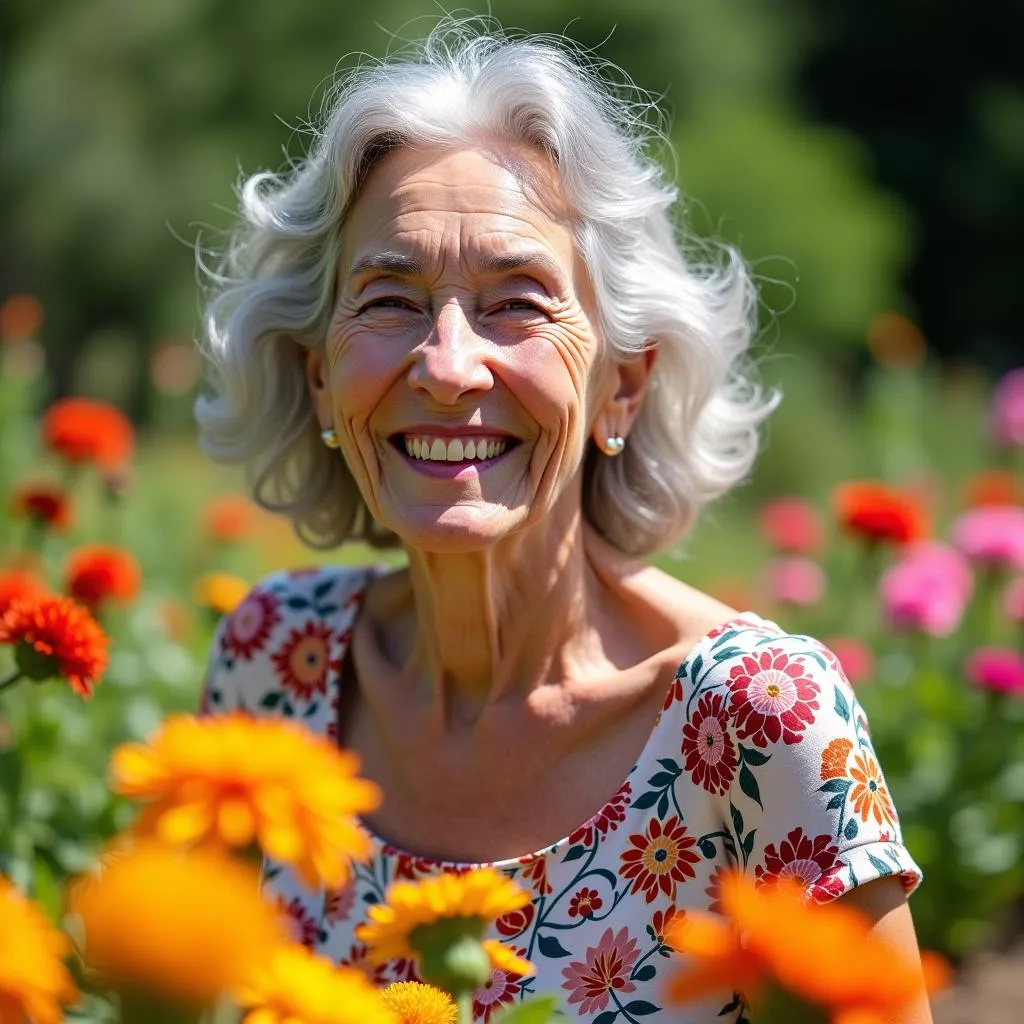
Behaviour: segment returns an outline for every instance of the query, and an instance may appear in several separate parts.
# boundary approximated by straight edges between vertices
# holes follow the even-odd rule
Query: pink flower
[[[827,647],[833,652],[849,682],[854,685],[870,680],[874,670],[874,656],[872,650],[865,644],[856,638],[846,636],[832,637],[827,643]]]
[[[1007,586],[1003,600],[1003,605],[1005,613],[1010,620],[1020,623],[1024,623],[1024,575],[1014,580]]]
[[[1010,648],[986,647],[977,650],[968,658],[966,666],[967,675],[973,684],[998,692],[1024,695],[1024,654]]]
[[[960,516],[953,525],[951,533],[953,543],[971,559],[987,568],[998,569],[1024,569],[1024,508],[1008,505],[996,506],[992,505],[972,509]]]
[[[1024,446],[1024,366],[1010,371],[998,382],[993,397],[990,413],[990,427],[993,438],[1000,444],[1007,446]]]
[[[797,556],[790,556],[771,560],[766,569],[764,579],[765,588],[772,600],[779,604],[798,606],[813,606],[822,600],[826,591],[827,579],[823,569],[813,559]]]
[[[898,630],[918,631],[935,636],[947,636],[955,630],[961,619],[973,588],[971,570],[965,558],[956,549],[937,542],[920,542],[907,549],[904,557],[885,572],[880,582],[879,591],[884,616],[891,627]]]
[[[760,516],[761,534],[770,546],[781,553],[796,555],[811,555],[821,550],[824,542],[824,530],[819,512],[814,505],[802,499],[794,497],[776,498],[763,506]]]
[[[566,1001],[570,1004],[580,1003],[577,1013],[582,1017],[605,1010],[609,1003],[610,993],[627,994],[635,991],[636,987],[628,978],[639,956],[636,940],[629,937],[626,927],[616,933],[609,927],[603,934],[597,946],[587,950],[585,961],[574,961],[561,970],[564,980],[562,988],[571,992]]]

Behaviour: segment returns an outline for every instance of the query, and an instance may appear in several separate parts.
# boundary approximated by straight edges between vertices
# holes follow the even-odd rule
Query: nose
[[[409,382],[415,388],[426,392],[441,404],[452,405],[468,392],[489,390],[493,384],[493,378],[484,358],[489,343],[477,333],[461,305],[455,300],[444,304],[438,311],[433,331],[419,349],[409,375]]]

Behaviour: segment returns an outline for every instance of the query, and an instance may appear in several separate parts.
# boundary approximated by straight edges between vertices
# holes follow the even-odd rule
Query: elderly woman
[[[216,389],[196,407],[206,452],[248,466],[256,500],[290,517],[310,545],[332,548],[352,538],[405,549],[407,568],[328,566],[272,575],[221,625],[210,665],[207,705],[292,716],[360,756],[364,774],[383,788],[385,803],[362,823],[375,852],[345,892],[311,892],[279,865],[267,873],[308,943],[342,964],[362,959],[354,930],[391,880],[490,863],[533,890],[532,905],[499,921],[493,934],[533,960],[537,975],[522,981],[497,970],[475,999],[478,1020],[525,993],[553,993],[570,1016],[644,1013],[644,1020],[734,1021],[744,1012],[738,998],[685,1012],[663,1008],[665,923],[687,908],[715,908],[719,878],[736,864],[763,882],[796,874],[816,901],[839,898],[866,911],[895,946],[916,950],[906,894],[918,880],[854,695],[831,652],[748,611],[738,612],[638,560],[680,539],[701,506],[744,478],[755,458],[759,425],[774,403],[744,376],[755,294],[741,260],[730,253],[718,269],[693,261],[673,227],[675,192],[646,150],[643,111],[613,94],[583,58],[549,42],[438,30],[414,56],[360,68],[341,86],[309,156],[284,175],[256,174],[242,188],[240,222],[214,283],[205,329]],[[411,977],[413,965],[398,961],[377,972],[379,982]],[[929,1019],[923,1007],[904,1021]]]

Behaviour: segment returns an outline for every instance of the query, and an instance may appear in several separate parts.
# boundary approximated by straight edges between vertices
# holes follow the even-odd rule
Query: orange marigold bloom
[[[4,613],[16,599],[39,599],[48,592],[45,584],[35,573],[23,568],[0,569],[0,616]]]
[[[457,1008],[454,1002],[446,992],[434,986],[416,982],[398,982],[388,986],[380,993],[384,1004],[397,1015],[401,1024],[456,1024]]]
[[[212,540],[220,542],[236,542],[244,539],[251,534],[257,522],[258,508],[247,498],[241,495],[229,494],[212,499],[207,505],[203,514],[203,525],[206,536]]]
[[[15,660],[22,674],[33,680],[39,681],[58,675],[66,679],[74,691],[87,698],[108,664],[107,637],[88,611],[69,598],[45,594],[35,598],[24,598],[13,601],[0,619],[0,644],[16,645]]]
[[[886,785],[878,764],[869,754],[860,752],[855,755],[849,773],[854,782],[850,792],[850,798],[854,812],[866,823],[869,816],[873,816],[877,824],[894,824],[896,819],[895,811]]]
[[[108,863],[99,876],[68,890],[69,910],[80,918],[84,937],[83,959],[111,988],[135,990],[190,1006],[209,1006],[222,994],[242,983],[257,966],[266,962],[285,939],[284,922],[260,895],[257,870],[212,848],[187,854],[146,842]]]
[[[47,409],[42,418],[43,439],[47,447],[70,463],[94,462],[104,470],[120,469],[130,460],[134,445],[134,428],[123,412],[108,403],[84,398],[66,398],[56,402]]]
[[[78,991],[62,960],[70,953],[70,944],[65,936],[50,924],[44,914],[5,879],[0,876],[0,1021],[16,1023],[29,1020],[35,1024],[58,1024],[64,1019],[60,1007],[78,1002]]]
[[[66,584],[69,594],[84,605],[94,609],[99,608],[108,602],[127,603],[134,599],[141,587],[142,575],[138,562],[130,552],[115,546],[96,544],[81,547],[72,552],[68,560],[66,571]]]
[[[67,531],[71,526],[73,519],[72,506],[68,496],[64,489],[57,486],[43,483],[25,485],[14,493],[11,504],[13,514],[18,517],[29,518],[38,523],[46,525],[59,532]]]
[[[241,1024],[374,1024],[404,1024],[361,971],[351,968],[338,968],[330,960],[316,955],[299,944],[287,944],[279,947],[267,963],[252,973],[235,992],[236,1000],[248,1010]]]
[[[964,504],[969,507],[977,507],[993,505],[1017,505],[1024,504],[1024,478],[1009,470],[992,469],[975,474],[968,479],[964,486]]]
[[[846,765],[849,754],[853,747],[853,743],[845,738],[838,738],[831,741],[822,752],[820,776],[823,781],[847,776]]]
[[[885,542],[903,544],[926,537],[929,532],[928,517],[924,506],[918,497],[879,482],[863,481],[846,483],[837,488],[834,495],[834,504],[839,523],[845,530],[870,542]]]
[[[112,761],[113,788],[119,793],[147,803],[136,831],[175,845],[190,846],[210,839],[237,848],[257,843],[268,856],[294,865],[308,886],[340,887],[348,878],[351,859],[366,859],[371,844],[354,818],[379,806],[380,792],[374,784],[356,777],[359,759],[287,719],[257,719],[241,711],[205,720],[182,714],[170,717],[148,743],[126,743],[115,750]]]
[[[891,947],[873,935],[867,918],[856,910],[836,903],[820,905],[805,902],[801,885],[787,878],[772,887],[758,890],[752,879],[733,871],[721,880],[721,901],[727,920],[699,912],[690,912],[669,928],[668,942],[689,957],[690,963],[670,982],[671,999],[685,1003],[715,992],[739,989],[755,1001],[759,990],[768,982],[779,986],[802,1000],[852,1020],[896,1012],[924,993],[924,978],[919,965],[907,963]]]

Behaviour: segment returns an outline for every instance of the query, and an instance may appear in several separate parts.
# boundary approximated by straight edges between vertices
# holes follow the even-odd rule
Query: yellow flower
[[[490,962],[491,969],[497,969],[513,975],[526,976],[532,975],[534,970],[533,965],[528,961],[518,956],[514,951],[497,940],[490,939],[483,942],[483,946]]]
[[[221,615],[229,614],[241,603],[251,588],[251,585],[239,577],[226,573],[213,572],[200,575],[195,581],[193,587],[193,595],[197,604]]]
[[[207,1006],[240,981],[284,940],[284,923],[260,896],[257,871],[213,848],[183,853],[147,841],[109,861],[98,877],[68,889],[69,910],[80,919],[84,940],[83,959],[109,986],[119,990],[141,991],[188,1005]]]
[[[302,945],[288,944],[278,948],[269,963],[252,973],[234,992],[237,1001],[248,1010],[242,1024],[404,1024],[386,1005],[380,994],[359,970],[348,968],[338,968],[329,960],[314,955]]]
[[[383,1003],[397,1015],[401,1024],[456,1024],[457,1008],[454,1002],[448,994],[434,986],[416,982],[398,982],[390,985],[381,992]]]
[[[480,921],[480,930],[503,914],[522,908],[530,902],[530,895],[509,878],[493,869],[483,868],[461,874],[445,873],[416,882],[396,882],[389,887],[385,902],[373,905],[368,910],[369,923],[358,926],[355,937],[368,946],[368,957],[373,964],[381,964],[396,958],[412,959],[418,957],[414,934],[419,928],[450,919]]]
[[[170,717],[148,744],[128,743],[115,750],[112,762],[114,791],[148,804],[138,823],[137,832],[173,845],[187,846],[211,839],[233,847],[247,847],[256,842],[270,858],[293,864],[307,885],[339,888],[349,876],[349,859],[366,859],[371,844],[354,816],[373,809],[381,802],[378,786],[356,777],[358,759],[293,722],[280,719],[257,719],[241,711],[205,720],[183,715]]]
[[[70,951],[70,945],[65,936],[50,924],[42,912],[5,879],[0,876],[0,1022],[29,1020],[36,1024],[57,1024],[64,1019],[59,1006],[77,1003],[79,993],[62,961]]]

